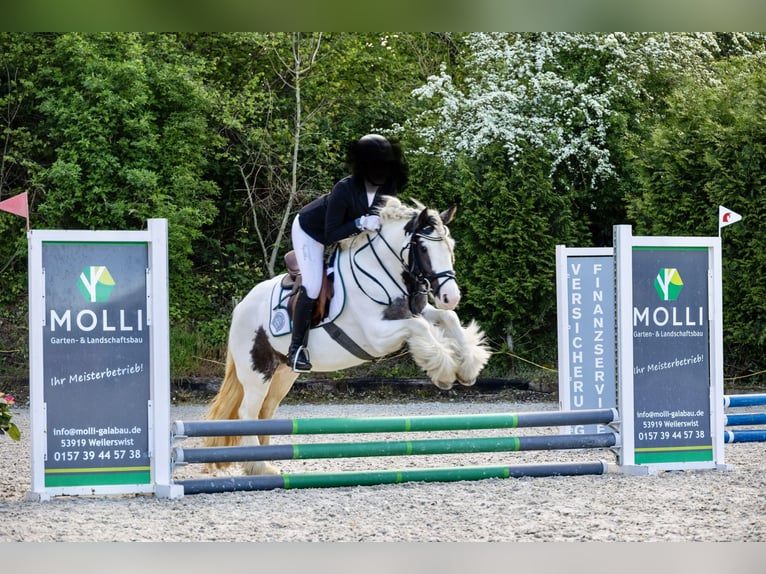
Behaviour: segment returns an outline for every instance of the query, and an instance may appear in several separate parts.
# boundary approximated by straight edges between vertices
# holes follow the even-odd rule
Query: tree
[[[665,98],[680,78],[693,73],[701,83],[716,81],[711,65],[725,52],[755,50],[762,39],[753,35],[679,34],[591,34],[573,33],[489,34],[468,34],[454,71],[442,70],[413,92],[430,105],[406,125],[424,140],[423,153],[436,154],[453,167],[464,204],[458,222],[466,223],[483,243],[470,247],[465,267],[460,275],[467,279],[466,296],[460,306],[471,310],[497,342],[510,335],[507,342],[538,358],[555,353],[555,315],[552,273],[554,244],[611,245],[612,225],[625,222],[625,195],[637,181],[631,166],[640,149],[645,128],[665,110]]]
[[[506,350],[538,362],[552,362],[556,344],[555,245],[563,243],[577,246],[587,238],[587,227],[573,216],[573,205],[571,199],[556,192],[547,172],[547,159],[539,150],[521,154],[519,162],[512,166],[507,162],[504,149],[500,145],[488,146],[482,155],[473,159],[465,158],[457,161],[452,172],[453,183],[449,188],[459,200],[458,214],[449,229],[456,240],[456,268],[463,294],[460,305],[461,317],[477,319],[485,329],[495,350]],[[493,367],[508,367],[511,362],[500,354],[493,358]]]
[[[595,244],[610,236],[611,225],[623,215],[619,167],[615,162],[622,159],[620,142],[641,119],[653,116],[668,89],[667,79],[677,74],[695,73],[703,78],[709,77],[708,66],[722,52],[715,34],[564,33],[496,34],[477,33],[468,35],[460,66],[461,75],[442,70],[414,92],[417,96],[433,103],[409,124],[425,141],[429,151],[436,150],[448,163],[463,153],[475,158],[490,144],[501,144],[511,165],[519,163],[522,153],[539,150],[548,157],[548,172],[558,192],[570,194],[578,207],[578,215],[591,225]],[[727,46],[737,45],[742,49],[749,39],[744,35],[728,35]]]
[[[39,161],[45,137],[37,128],[38,115],[35,110],[40,84],[37,68],[49,57],[52,36],[45,34],[24,34],[0,32],[0,201],[26,191],[31,205],[33,225],[37,223],[36,206],[41,199],[39,177],[42,167]],[[0,374],[15,374],[26,370],[28,365],[27,324],[27,244],[23,219],[4,213],[0,213],[0,335]]]
[[[724,205],[744,215],[743,221],[725,229],[723,242],[724,342],[727,373],[744,374],[764,370],[763,351],[766,339],[766,209],[763,198],[766,193],[766,104],[766,55],[757,55],[730,59],[712,67],[716,81],[707,83],[692,74],[668,99],[668,109],[662,121],[654,125],[637,158],[641,188],[630,196],[629,212],[638,234],[665,235],[715,235],[717,231],[717,205]]]
[[[149,217],[166,217],[169,222],[169,246],[171,277],[171,307],[174,317],[183,314],[182,310],[200,307],[202,291],[194,288],[192,261],[194,240],[200,237],[202,226],[213,219],[217,186],[204,174],[207,160],[216,143],[207,124],[208,103],[201,85],[195,78],[198,63],[180,48],[171,35],[112,34],[62,34],[56,38],[52,57],[40,72],[44,85],[40,93],[42,119],[38,130],[46,135],[48,167],[43,170],[40,181],[44,194],[38,210],[44,223],[53,228],[117,229],[142,228]]]
[[[347,144],[369,131],[388,131],[407,117],[414,101],[408,92],[423,81],[447,43],[437,36],[419,35],[407,36],[380,34],[271,34],[192,35],[184,38],[185,43],[210,62],[208,80],[216,93],[217,115],[228,143],[225,158],[236,170],[236,179],[229,177],[233,189],[222,191],[228,199],[221,213],[228,221],[216,221],[216,228],[229,230],[229,238],[220,236],[221,248],[235,235],[243,248],[233,248],[244,258],[257,256],[256,268],[260,277],[273,275],[281,271],[278,255],[288,249],[286,228],[296,210],[316,197],[329,191],[334,183],[346,174],[344,164]],[[218,230],[210,230],[218,238]]]
[[[240,169],[253,219],[254,229],[257,234],[268,276],[274,276],[277,258],[295,205],[306,182],[299,180],[300,159],[303,133],[307,128],[306,124],[318,109],[304,111],[303,86],[315,65],[322,42],[321,32],[305,39],[301,33],[269,35],[266,49],[271,51],[275,75],[280,79],[280,85],[268,87],[267,107],[264,111],[265,123],[247,127],[256,131],[262,137],[256,141],[251,137],[241,139],[249,151]],[[285,88],[294,97],[291,121],[281,121],[271,108],[277,105],[271,91],[280,92]],[[259,174],[265,172],[265,179],[271,184],[266,191],[268,203],[276,206],[264,223],[259,220],[259,213],[264,211],[263,193],[258,193]],[[275,233],[272,241],[267,241],[265,236]],[[289,145],[289,152],[284,148],[284,143]],[[281,140],[283,145],[273,145]]]
[[[37,66],[47,57],[50,47],[49,37],[41,34],[18,34],[2,32],[0,36],[0,134],[0,201],[26,191],[29,195],[31,204],[36,204],[39,188],[38,181],[41,167],[37,160],[43,146],[42,136],[36,128],[36,116],[34,110],[38,88]],[[5,288],[0,296],[1,302],[14,303],[26,292],[25,264],[26,248],[23,221],[3,215],[0,219],[0,277]]]
[[[588,171],[594,183],[613,175],[614,167],[605,144],[611,117],[618,112],[626,99],[648,97],[644,83],[649,76],[665,71],[707,74],[707,65],[720,51],[714,34],[630,34],[626,33],[592,34],[575,33],[493,34],[478,33],[468,36],[463,66],[465,77],[458,83],[444,70],[414,92],[420,97],[435,100],[437,106],[423,112],[412,124],[428,142],[447,141],[453,145],[440,146],[442,157],[452,161],[461,150],[475,156],[488,144],[498,142],[503,145],[511,162],[516,161],[526,146],[542,149],[551,156],[551,173],[564,164],[574,162]]]

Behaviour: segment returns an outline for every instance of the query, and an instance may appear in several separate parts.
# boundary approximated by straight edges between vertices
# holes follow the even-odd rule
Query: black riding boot
[[[291,342],[288,354],[288,365],[296,372],[310,372],[312,368],[307,349],[308,338],[311,320],[314,307],[316,300],[309,298],[304,287],[300,287],[300,289],[293,315],[293,329]]]

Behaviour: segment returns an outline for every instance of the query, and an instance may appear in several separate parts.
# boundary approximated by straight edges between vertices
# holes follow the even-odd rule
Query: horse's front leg
[[[463,327],[456,313],[451,310],[441,310],[427,304],[422,313],[426,320],[435,326],[442,329],[444,336],[448,339],[454,350],[457,365],[456,376],[459,383],[469,386],[474,384],[478,375],[490,358],[491,353],[485,342],[485,335],[473,319],[467,327]]]
[[[376,325],[369,334],[368,339],[373,347],[375,352],[382,355],[387,354],[397,341],[406,340],[408,349],[416,364],[426,372],[436,386],[446,390],[452,387],[456,378],[456,372],[457,366],[451,346],[445,342],[443,337],[438,335],[431,324],[422,315],[403,319],[384,320]]]

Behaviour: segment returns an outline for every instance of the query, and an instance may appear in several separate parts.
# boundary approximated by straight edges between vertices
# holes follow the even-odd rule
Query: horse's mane
[[[404,204],[399,198],[392,196],[386,196],[383,204],[379,207],[377,212],[384,224],[387,221],[394,221],[409,220],[426,207],[417,200],[411,200],[413,204],[409,206]]]
[[[381,223],[385,225],[390,222],[394,222],[409,221],[419,214],[425,207],[422,203],[414,199],[410,199],[411,205],[404,204],[399,198],[392,196],[386,196],[383,204],[376,210],[381,219]],[[357,237],[366,233],[366,231],[359,235],[349,237],[340,241],[339,245],[342,250],[347,249]],[[441,225],[441,219],[437,210],[428,210],[434,220],[434,225]]]

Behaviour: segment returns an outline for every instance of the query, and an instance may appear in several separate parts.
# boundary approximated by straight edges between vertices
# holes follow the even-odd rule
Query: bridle
[[[406,271],[413,281],[424,288],[424,292],[419,290],[416,294],[425,294],[432,293],[434,297],[438,297],[443,286],[450,281],[457,281],[454,270],[447,270],[439,272],[433,272],[430,261],[424,259],[425,249],[421,250],[420,240],[435,242],[447,240],[446,236],[432,236],[435,227],[429,223],[413,233],[407,245],[402,249],[409,251],[408,260]],[[399,259],[404,260],[401,254]]]
[[[354,257],[363,250],[369,248],[383,270],[391,281],[408,300],[410,311],[418,315],[426,305],[429,293],[437,298],[443,286],[450,281],[457,281],[454,271],[448,270],[437,272],[433,271],[425,250],[420,243],[421,240],[435,242],[447,240],[447,236],[432,235],[436,226],[430,222],[413,231],[403,246],[397,251],[380,232],[366,235],[367,243],[354,252]],[[385,288],[380,280],[354,262],[351,266],[352,273],[359,289],[372,300],[382,305],[390,305],[395,301]],[[378,239],[398,259],[402,266],[402,276],[406,290],[402,287],[383,263],[373,243]],[[386,294],[388,300],[379,300],[368,293],[361,284],[357,275],[357,270],[379,286]]]

